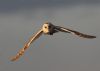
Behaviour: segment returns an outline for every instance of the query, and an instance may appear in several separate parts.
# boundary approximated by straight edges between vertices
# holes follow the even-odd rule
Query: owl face
[[[49,22],[48,22],[44,24],[42,28],[44,33],[47,34],[51,33],[53,31],[53,27],[55,27]]]

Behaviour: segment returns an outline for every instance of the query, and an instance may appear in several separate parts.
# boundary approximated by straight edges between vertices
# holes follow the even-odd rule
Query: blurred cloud
[[[64,7],[70,5],[70,6],[74,5],[83,4],[99,4],[100,2],[100,0],[0,0],[0,12],[5,13],[15,12],[19,10],[28,9],[44,8],[51,7]]]

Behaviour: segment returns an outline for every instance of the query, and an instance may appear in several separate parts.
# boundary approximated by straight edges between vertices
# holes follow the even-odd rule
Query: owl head
[[[47,34],[51,33],[53,31],[54,27],[54,26],[51,22],[47,22],[43,24],[42,28],[44,33]]]

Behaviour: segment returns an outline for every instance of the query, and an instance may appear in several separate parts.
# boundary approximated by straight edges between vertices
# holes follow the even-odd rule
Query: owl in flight
[[[47,23],[44,23],[41,29],[33,36],[29,39],[29,40],[24,46],[17,54],[16,56],[11,59],[11,61],[15,61],[16,60],[21,56],[22,56],[26,49],[29,48],[30,44],[38,38],[43,34],[52,35],[55,33],[60,32],[71,33],[69,34],[77,35],[77,36],[85,38],[90,39],[96,38],[96,36],[89,35],[81,33],[77,31],[69,29],[70,28],[65,28],[60,26],[56,26],[54,25],[50,22],[45,22]]]

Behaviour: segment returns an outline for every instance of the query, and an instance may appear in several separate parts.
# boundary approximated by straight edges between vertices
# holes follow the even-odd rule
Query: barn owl
[[[15,57],[11,58],[11,61],[15,61],[16,60],[21,56],[22,56],[26,49],[29,48],[30,44],[38,38],[43,34],[49,35],[53,35],[54,33],[61,32],[69,33],[75,35],[79,36],[80,37],[91,39],[96,38],[96,36],[89,35],[78,32],[77,31],[66,28],[60,26],[56,26],[54,25],[50,22],[45,22],[47,23],[44,23],[42,27],[36,34],[32,36],[29,40],[24,46],[17,54]]]

